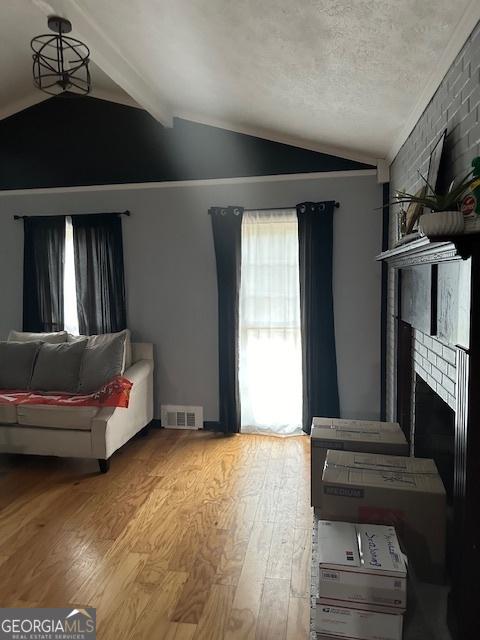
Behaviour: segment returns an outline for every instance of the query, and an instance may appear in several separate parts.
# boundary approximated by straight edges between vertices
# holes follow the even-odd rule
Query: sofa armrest
[[[147,343],[131,342],[132,354],[132,362],[136,362],[140,360],[153,360],[154,357],[153,352],[153,343]]]
[[[153,419],[153,360],[139,360],[125,371],[124,376],[132,382],[133,386],[131,390],[128,408],[107,408],[101,409],[92,421],[91,435],[92,439],[92,456],[101,459],[107,459],[119,448]]]

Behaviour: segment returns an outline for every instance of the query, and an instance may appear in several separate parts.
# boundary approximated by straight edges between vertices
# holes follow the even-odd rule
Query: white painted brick
[[[424,334],[420,331],[419,330],[415,330],[415,341],[419,344],[423,344],[424,342]]]
[[[432,365],[431,364],[428,360],[424,359],[423,363],[423,367],[426,372],[431,374],[432,369]]]
[[[416,349],[419,354],[424,357],[427,357],[427,350],[425,346],[421,344],[418,344]]]
[[[437,340],[433,340],[432,348],[433,352],[441,357],[442,357],[443,353],[443,345],[439,342]]]
[[[452,382],[447,376],[443,375],[442,381],[441,383],[444,388],[450,393],[455,396],[455,383]]]
[[[448,371],[448,363],[442,358],[437,358],[437,362],[436,365],[438,369],[443,373],[441,374],[447,375]]]
[[[434,391],[437,391],[437,383],[435,379],[429,374],[427,374],[427,379],[426,381],[429,385]]]
[[[427,381],[428,374],[426,372],[420,365],[417,365],[415,369],[415,372],[425,381]]]
[[[437,390],[436,390],[439,396],[447,403],[448,403],[449,394],[448,393],[444,388],[439,385],[437,385]]]
[[[432,367],[432,374],[431,372],[432,377],[437,381],[435,382],[442,384],[443,375],[442,374],[440,370],[435,367]]]
[[[455,365],[456,363],[456,352],[455,350],[445,346],[443,348],[443,358],[449,362],[450,364]]]
[[[456,398],[450,394],[448,394],[448,403],[451,408],[455,411],[456,409]]]
[[[436,366],[437,362],[437,356],[432,350],[428,350],[427,358],[429,362],[430,362],[432,366]]]
[[[456,381],[456,367],[451,365],[452,364],[448,364],[448,369],[447,374],[449,378],[453,381]]]
[[[429,350],[432,346],[433,341],[431,337],[425,334],[424,333],[424,338],[423,343]]]

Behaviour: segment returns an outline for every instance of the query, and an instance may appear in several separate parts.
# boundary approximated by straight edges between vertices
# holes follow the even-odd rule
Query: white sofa
[[[113,453],[153,420],[153,345],[149,343],[132,343],[132,364],[123,375],[133,383],[128,408],[67,407],[46,405],[0,406],[0,453],[14,453],[58,456],[63,457],[80,457],[98,459],[101,473],[105,473],[109,467],[109,459]]]

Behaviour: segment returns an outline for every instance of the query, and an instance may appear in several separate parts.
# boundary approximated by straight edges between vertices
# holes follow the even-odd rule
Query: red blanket
[[[99,390],[94,393],[86,395],[79,395],[64,393],[45,393],[29,391],[20,391],[0,390],[0,405],[14,405],[25,404],[42,405],[75,406],[116,407],[128,408],[130,393],[133,383],[126,378],[119,376],[112,380]]]

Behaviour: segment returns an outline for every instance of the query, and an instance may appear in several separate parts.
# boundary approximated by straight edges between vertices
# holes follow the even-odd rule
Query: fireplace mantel
[[[394,268],[398,268],[426,264],[436,264],[442,262],[465,259],[469,258],[472,254],[480,245],[480,235],[474,234],[446,237],[438,237],[433,239],[425,236],[421,236],[409,242],[400,243],[393,248],[383,252],[376,257],[376,261],[384,261]]]

